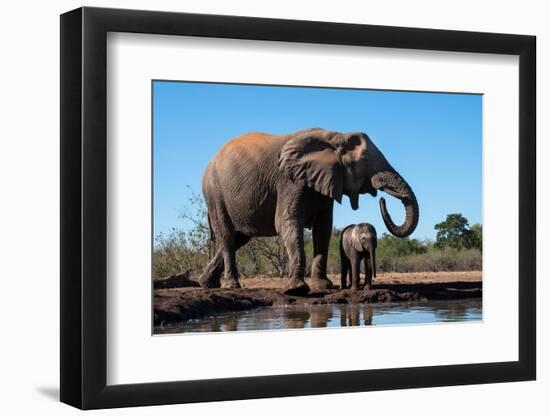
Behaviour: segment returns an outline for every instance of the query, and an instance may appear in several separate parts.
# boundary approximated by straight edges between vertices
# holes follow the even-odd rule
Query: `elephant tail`
[[[209,215],[207,215],[208,224],[209,232],[209,242],[210,244],[214,244],[215,242],[215,235],[214,235],[211,223],[211,220]]]
[[[211,220],[209,215],[207,215],[208,227],[208,234],[209,232],[208,238],[204,247],[207,250],[209,259],[210,259],[214,256],[215,246],[215,236],[212,229]]]

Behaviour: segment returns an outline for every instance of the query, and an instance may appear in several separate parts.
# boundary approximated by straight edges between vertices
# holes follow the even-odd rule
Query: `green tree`
[[[478,223],[472,225],[470,231],[471,229],[471,248],[482,250],[482,225]]]
[[[474,247],[474,232],[469,227],[468,220],[460,213],[447,214],[446,220],[435,225],[435,229],[437,232],[435,247],[440,248],[451,247],[458,249],[466,249]]]

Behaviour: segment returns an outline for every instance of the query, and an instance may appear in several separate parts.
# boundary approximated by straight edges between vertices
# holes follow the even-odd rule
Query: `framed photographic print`
[[[535,37],[529,36],[226,16],[92,8],[82,8],[61,15],[61,401],[85,409],[533,380],[536,374],[535,272]]]

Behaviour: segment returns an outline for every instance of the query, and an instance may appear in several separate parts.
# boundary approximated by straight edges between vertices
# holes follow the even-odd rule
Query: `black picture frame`
[[[61,15],[61,370],[61,401],[83,409],[104,408],[338,393],[532,380],[536,378],[536,148],[535,140],[536,76],[536,38],[531,36],[304,21],[84,7]],[[106,307],[107,181],[106,40],[108,32],[122,32],[328,44],[517,55],[519,59],[519,319],[519,361],[506,362],[266,376],[119,385],[107,386],[107,320]]]

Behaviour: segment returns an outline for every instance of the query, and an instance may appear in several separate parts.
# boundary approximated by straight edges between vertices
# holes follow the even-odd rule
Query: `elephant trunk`
[[[398,174],[394,171],[385,171],[375,175],[372,180],[372,184],[375,189],[379,189],[401,200],[405,208],[405,222],[401,225],[395,225],[388,212],[386,206],[385,198],[380,198],[380,211],[387,229],[395,236],[401,238],[406,237],[413,233],[418,223],[419,217],[419,209],[416,197],[414,193],[406,181]]]

